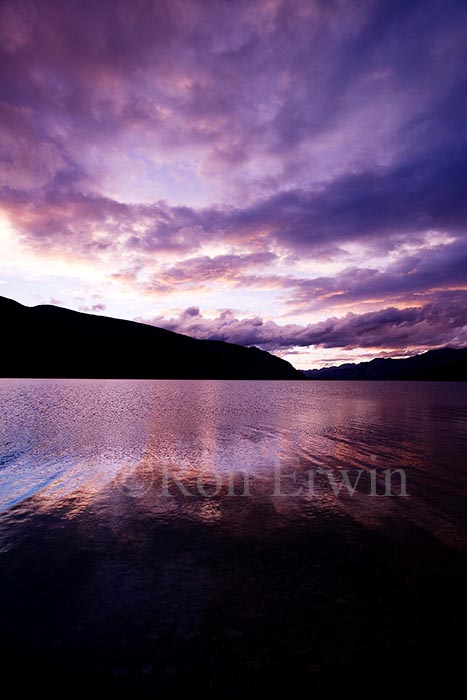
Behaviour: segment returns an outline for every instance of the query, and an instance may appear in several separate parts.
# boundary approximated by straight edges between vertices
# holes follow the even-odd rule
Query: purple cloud
[[[412,300],[433,294],[442,289],[454,289],[467,290],[467,250],[463,240],[457,240],[451,243],[422,247],[415,253],[407,253],[381,271],[375,268],[348,268],[332,276],[325,276],[317,278],[283,280],[284,287],[289,290],[287,302],[294,310],[346,304],[351,302],[368,301],[381,299]]]
[[[83,312],[90,313],[96,312],[105,311],[106,307],[106,305],[102,303],[98,303],[96,304],[92,304],[91,306],[85,305],[79,307],[79,310]]]
[[[332,317],[320,322],[303,326],[296,324],[280,325],[270,320],[266,321],[259,317],[239,319],[232,310],[222,310],[216,318],[203,317],[198,307],[188,307],[176,318],[155,317],[144,322],[198,338],[220,340],[250,346],[255,345],[266,350],[275,351],[287,348],[312,346],[316,347],[354,349],[359,347],[379,349],[422,348],[444,345],[463,346],[467,344],[467,293],[440,296],[435,302],[419,307],[399,308],[390,307],[377,311],[360,314],[348,313],[341,318]]]
[[[467,248],[467,43],[467,5],[461,0],[388,0],[341,3],[333,0],[158,0],[74,2],[69,0],[5,0],[0,7],[0,208],[17,243],[40,264],[49,255],[66,266],[77,261],[94,269],[121,293],[130,287],[145,309],[147,298],[199,291],[232,294],[232,305],[250,316],[245,299],[256,289],[270,293],[270,305],[283,314],[321,310],[324,318],[339,314],[332,336],[353,347],[348,331],[354,330],[354,342],[382,344],[386,325],[396,347],[402,347],[403,327],[383,316],[393,305],[399,315],[413,308],[411,319],[417,329],[419,309],[438,308],[443,290],[449,295],[466,290]],[[341,313],[352,304],[371,304],[371,313],[379,313],[380,340]],[[270,348],[282,332],[262,322],[235,331],[247,344],[257,331]],[[431,317],[425,322],[436,345],[442,335]],[[201,315],[191,317],[201,333],[209,322]],[[228,315],[218,327],[234,329],[234,320]],[[448,317],[443,316],[447,338],[452,336]],[[314,324],[305,324],[306,333],[315,333]]]

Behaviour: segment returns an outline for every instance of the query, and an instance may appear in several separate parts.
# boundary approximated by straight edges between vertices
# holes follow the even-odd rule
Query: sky
[[[457,0],[0,0],[0,294],[30,305],[49,303],[89,312],[142,321],[192,335],[258,346],[281,356],[302,369],[387,356],[400,357],[442,346],[467,347],[467,1]]]

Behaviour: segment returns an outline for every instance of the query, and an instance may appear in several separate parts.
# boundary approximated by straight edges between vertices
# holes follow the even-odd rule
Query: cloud
[[[203,317],[198,307],[188,307],[176,318],[155,317],[144,322],[198,338],[220,340],[250,346],[254,345],[270,351],[279,351],[285,348],[310,347],[353,349],[357,348],[390,349],[411,348],[420,349],[448,344],[461,347],[467,344],[467,291],[442,295],[435,301],[420,307],[412,307],[401,309],[390,307],[377,311],[360,314],[350,313],[338,318],[332,317],[320,322],[301,326],[297,324],[280,325],[271,320],[264,320],[259,317],[239,318],[230,310],[222,310],[216,318]]]
[[[328,318],[354,303],[380,305],[379,333],[384,327],[400,347],[405,330],[383,314],[390,307],[428,310],[441,304],[439,292],[465,289],[467,262],[467,43],[467,4],[461,0],[363,0],[357,3],[334,0],[162,0],[101,0],[79,3],[68,0],[6,0],[0,4],[0,128],[0,206],[22,246],[38,258],[53,256],[65,264],[78,260],[106,275],[120,295],[130,286],[145,308],[148,296],[226,289],[246,317],[251,291],[266,289],[279,314],[319,310]],[[246,340],[257,337],[273,347],[282,334],[269,322],[232,319],[228,312],[219,327]],[[350,344],[343,331],[354,329],[354,342],[379,342],[352,317],[333,326],[333,337]],[[297,335],[315,332],[314,326],[284,325]],[[200,333],[211,328],[209,319],[191,316]],[[425,322],[435,343],[441,337],[431,316]],[[413,310],[411,319],[422,335],[423,323]],[[445,316],[447,336],[453,330]]]
[[[200,228],[196,222],[200,218],[194,211],[181,207],[170,207],[162,202],[149,205],[134,205],[122,203],[110,198],[75,192],[64,193],[59,190],[42,192],[33,199],[22,193],[6,191],[0,196],[0,203],[19,231],[21,239],[33,248],[51,250],[92,259],[111,249],[120,254],[122,260],[138,253],[146,255],[163,251],[189,252],[198,247],[197,235]]]
[[[0,186],[27,191],[36,189],[48,183],[65,165],[65,160],[59,148],[49,139],[40,139],[34,120],[34,113],[30,108],[12,105],[0,101],[0,124],[3,130],[1,143],[0,172]]]
[[[391,300],[418,300],[444,288],[467,290],[467,247],[462,239],[431,246],[426,239],[422,239],[416,252],[404,252],[384,269],[350,267],[332,276],[303,279],[284,279],[283,284],[288,291],[287,304],[294,310],[301,310],[366,301]]]
[[[203,256],[185,259],[181,262],[162,270],[157,274],[156,283],[159,289],[161,285],[172,291],[176,286],[200,287],[211,282],[226,284],[243,284],[245,272],[250,268],[262,268],[276,261],[277,257],[273,252],[259,252],[242,255],[238,254],[229,254],[213,256]]]
[[[467,222],[467,170],[458,163],[447,172],[406,171],[406,177],[391,175],[361,175],[336,181],[318,193],[286,192],[242,209],[225,209],[215,208],[198,210],[188,207],[173,207],[164,202],[147,205],[126,204],[107,198],[76,193],[46,192],[32,200],[18,193],[4,192],[0,201],[28,242],[33,245],[45,245],[84,254],[117,244],[121,246],[122,256],[140,253],[148,256],[159,251],[192,252],[211,242],[255,247],[269,254],[271,245],[285,252],[309,256],[329,251],[332,242],[336,256],[346,244],[363,242],[382,254],[401,245],[409,235],[416,238],[431,230],[457,235],[464,241]]]
[[[419,160],[429,143],[435,149],[447,140],[458,141],[445,127],[446,117],[462,128],[465,99],[462,87],[466,49],[463,41],[464,3],[453,0],[408,3],[391,1],[351,3],[291,0],[277,1],[200,2],[196,0],[139,0],[129,9],[127,3],[115,0],[79,5],[66,0],[42,0],[40,10],[32,0],[6,0],[0,9],[0,77],[8,104],[28,111],[36,125],[34,139],[58,150],[66,165],[78,169],[84,184],[96,194],[122,178],[111,171],[124,167],[127,183],[140,171],[154,179],[152,197],[149,186],[142,187],[148,201],[163,199],[164,182],[182,162],[187,179],[207,177],[211,188],[221,176],[223,189],[238,202],[266,198],[281,189],[309,189],[317,183],[389,166],[407,154]],[[54,169],[42,176],[53,185]],[[37,153],[36,165],[51,157]]]
[[[90,306],[84,305],[79,307],[79,311],[86,312],[86,313],[93,312],[105,311],[106,307],[106,305],[102,303],[98,303]]]

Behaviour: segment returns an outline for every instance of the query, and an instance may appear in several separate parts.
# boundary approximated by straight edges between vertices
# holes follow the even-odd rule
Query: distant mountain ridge
[[[43,305],[28,307],[10,299],[0,297],[0,323],[2,331],[2,349],[0,367],[0,377],[75,378],[205,379],[281,379],[304,380],[304,375],[285,360],[254,347],[249,348],[221,341],[201,340],[146,324],[83,313],[55,306]]]
[[[441,349],[431,350],[419,355],[401,359],[389,359],[377,358],[368,362],[343,364],[338,366],[303,371],[306,377],[313,380],[407,380],[430,381],[467,381],[467,348],[458,349],[446,347]]]

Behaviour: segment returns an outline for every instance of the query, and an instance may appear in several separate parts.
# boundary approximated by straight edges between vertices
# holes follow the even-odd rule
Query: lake
[[[38,684],[57,682],[153,697],[154,693],[203,688],[226,697],[246,690],[291,689],[305,682],[309,689],[340,688],[353,673],[397,686],[405,672],[419,689],[421,677],[429,688],[462,668],[462,648],[454,642],[456,633],[465,635],[467,567],[467,384],[410,382],[294,382],[35,380],[1,380],[0,385],[0,616],[3,676],[17,678],[26,668]]]

